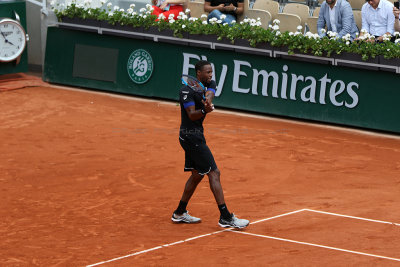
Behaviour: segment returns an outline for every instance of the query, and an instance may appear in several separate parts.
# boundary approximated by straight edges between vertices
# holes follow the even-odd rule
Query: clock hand
[[[1,34],[5,40],[7,40],[5,35],[6,34],[1,31],[0,32]]]
[[[16,46],[14,44],[6,39],[6,43],[8,43],[14,46]]]

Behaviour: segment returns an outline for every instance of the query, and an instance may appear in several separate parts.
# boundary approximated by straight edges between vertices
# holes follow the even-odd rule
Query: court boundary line
[[[385,221],[372,219],[360,217],[346,215],[335,213],[322,211],[310,209],[304,209],[304,211],[306,211],[318,213],[335,216],[348,218],[360,220],[372,222],[379,223],[388,224],[398,226],[400,226],[400,223],[397,223]]]
[[[344,252],[355,254],[372,257],[385,259],[389,260],[398,261],[400,262],[400,259],[396,258],[367,253],[338,248],[334,247],[316,244],[307,242],[299,241],[288,239],[270,236],[258,234],[251,233],[247,232],[243,232],[228,230],[228,231],[240,234],[253,236],[282,241],[286,242],[299,244],[304,245],[311,246],[328,249]]]
[[[126,255],[103,261],[88,265],[85,266],[87,267],[91,267],[100,265],[112,262],[130,257],[149,252],[163,248],[168,247],[175,245],[180,244],[187,242],[204,237],[205,237],[217,234],[222,232],[226,232],[231,230],[234,228],[228,228],[226,229],[209,233],[192,237],[174,242],[162,245],[157,246],[152,248],[140,251]],[[290,215],[301,212],[307,210],[305,209],[299,209],[301,210],[297,210],[278,215],[255,221],[249,224],[255,224],[261,222],[278,218]]]

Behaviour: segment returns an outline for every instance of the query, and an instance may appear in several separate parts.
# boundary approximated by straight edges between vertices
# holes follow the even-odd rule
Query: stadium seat
[[[310,32],[315,33],[317,33],[317,27],[318,17],[308,17],[306,23],[308,27]]]
[[[355,8],[357,10],[361,10],[362,6],[366,3],[365,0],[349,0],[349,3],[354,11]]]
[[[242,21],[246,16],[246,14],[249,9],[249,0],[244,0],[244,12],[240,15],[237,16],[237,18],[238,22]]]
[[[286,4],[283,9],[283,13],[290,14],[294,14],[299,16],[301,20],[301,25],[304,27],[308,17],[310,17],[310,13],[309,8],[308,6],[302,4],[290,3],[288,4]]]
[[[317,7],[313,10],[312,17],[318,17],[319,15],[319,14],[321,7]]]
[[[204,1],[203,3],[195,1],[190,1],[188,2],[187,3],[187,8],[190,9],[190,17],[193,17],[200,18],[202,14],[206,14],[207,15],[209,13],[204,11]]]
[[[353,13],[356,24],[359,30],[360,32],[362,28],[362,20],[361,11],[359,10],[353,10]]]
[[[264,10],[269,12],[271,16],[271,20],[275,19],[277,13],[278,15],[279,11],[279,3],[274,1],[268,0],[258,0],[254,3],[253,8],[253,9]]]
[[[292,32],[296,32],[297,30],[297,26],[301,25],[301,19],[298,15],[292,14],[283,13],[279,13],[276,17],[280,22],[279,27],[280,25],[280,31],[283,32],[288,31]]]
[[[254,19],[260,18],[261,20],[262,25],[261,27],[265,29],[268,29],[268,27],[271,21],[271,15],[268,11],[264,10],[253,9],[249,9],[246,14],[247,18]]]

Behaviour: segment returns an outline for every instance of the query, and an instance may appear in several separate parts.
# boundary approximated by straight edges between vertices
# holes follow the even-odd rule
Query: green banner
[[[256,55],[236,53],[232,51],[218,50],[157,42],[150,40],[141,40],[56,28],[52,27],[48,31],[44,79],[51,82],[137,95],[177,100],[181,74],[194,74],[194,64],[201,59],[212,61],[217,88],[215,104],[217,106],[291,117],[374,129],[400,133],[400,121],[398,117],[400,106],[395,104],[400,97],[400,75],[388,72],[364,70],[328,65],[295,61]],[[85,73],[83,69],[79,75],[73,74],[74,62],[82,62],[81,57],[76,48],[84,46],[88,49],[92,47],[104,49],[104,56],[111,49],[117,50],[117,64],[108,64],[103,59],[101,49],[90,57],[85,53],[86,66],[92,66],[91,72],[95,71],[115,74],[115,81],[105,81]]]

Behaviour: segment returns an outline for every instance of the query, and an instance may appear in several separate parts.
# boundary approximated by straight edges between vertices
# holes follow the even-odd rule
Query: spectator
[[[375,40],[379,42],[383,42],[383,35],[393,35],[394,31],[394,22],[395,18],[393,12],[393,4],[386,0],[367,0],[367,2],[363,5],[362,10],[362,29],[369,33],[371,35],[375,36]],[[364,33],[360,32],[361,37]]]
[[[208,20],[215,18],[222,21],[222,24],[227,23],[232,25],[232,22],[237,20],[237,15],[243,14],[244,8],[244,0],[205,0],[204,5],[204,11],[209,13]]]
[[[398,8],[394,7],[393,8],[393,13],[395,17],[395,19],[394,30],[400,32],[400,20],[399,16],[400,14],[400,10]]]
[[[185,0],[152,0],[153,6],[153,15],[156,15],[158,18],[162,13],[166,19],[164,20],[168,20],[170,15],[173,14],[174,16],[175,21],[180,12],[183,12],[183,6],[182,6],[185,2]]]
[[[322,3],[317,24],[317,31],[321,38],[327,34],[321,29],[325,29],[325,25],[328,31],[330,31],[338,33],[338,37],[341,38],[347,34],[350,34],[352,40],[355,38],[358,31],[350,4],[345,0],[327,0]]]

